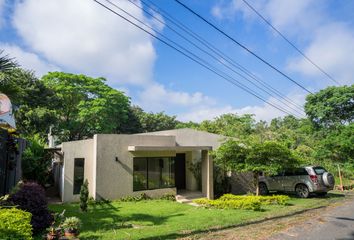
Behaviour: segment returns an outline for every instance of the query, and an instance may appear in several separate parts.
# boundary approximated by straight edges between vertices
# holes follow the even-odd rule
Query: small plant
[[[89,197],[88,199],[89,194],[88,185],[88,181],[86,178],[85,180],[82,186],[81,185],[80,194],[80,209],[84,212],[88,211],[87,210],[88,203]]]
[[[140,195],[134,196],[127,196],[120,199],[119,200],[123,202],[136,202],[144,200],[147,200],[152,199],[145,193],[141,193]]]
[[[159,198],[159,199],[163,200],[176,201],[176,196],[173,194],[164,194],[164,195]]]
[[[32,227],[30,223],[31,219],[31,213],[19,209],[13,208],[0,208],[0,240],[32,240]]]
[[[61,225],[65,232],[65,236],[77,236],[81,227],[81,221],[79,218],[75,217],[69,217],[67,218],[66,218],[62,225]]]

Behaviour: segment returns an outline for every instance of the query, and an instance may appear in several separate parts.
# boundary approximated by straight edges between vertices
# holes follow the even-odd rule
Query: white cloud
[[[223,114],[231,113],[240,115],[247,114],[253,114],[255,119],[258,121],[260,120],[269,121],[277,117],[282,117],[288,114],[277,109],[270,105],[263,103],[264,104],[243,107],[241,108],[236,108],[229,105],[221,107],[203,105],[195,108],[190,111],[185,113],[179,114],[177,118],[182,121],[189,121],[200,122],[204,120],[210,120],[214,118]],[[301,106],[305,101],[305,95],[301,93],[293,92],[287,96],[293,103]],[[269,98],[267,102],[274,104],[279,104],[277,100],[273,98]],[[292,110],[287,108],[288,111],[294,114],[299,115],[299,114]]]
[[[314,39],[306,49],[305,54],[316,63],[336,78],[341,84],[350,84],[354,83],[354,39],[354,31],[343,24],[339,23],[333,23],[335,24],[330,24],[319,27],[315,34]],[[300,72],[306,75],[319,78],[328,83],[328,79],[325,78],[321,72],[310,64],[303,58],[290,59],[288,66],[291,70]],[[333,85],[333,82],[329,83]]]
[[[124,83],[143,85],[149,83],[152,79],[152,73],[156,56],[152,40],[148,35],[116,16],[93,1],[81,0],[28,0],[16,2],[13,20],[13,24],[24,41],[30,48],[46,57],[50,61],[70,71],[84,73],[89,75],[106,77],[111,85],[120,85]],[[131,13],[139,19],[145,22],[155,23],[144,17],[142,11],[127,1],[114,1],[117,5]]]
[[[353,53],[354,45],[354,28],[332,18],[327,12],[326,3],[319,5],[316,1],[308,0],[285,1],[283,0],[270,0],[268,1],[249,1],[261,14],[294,43],[314,62],[337,80],[342,83],[346,84],[354,82],[354,57]],[[220,2],[211,9],[215,17],[223,19],[233,19],[240,12],[244,19],[251,22],[258,21],[263,24],[266,24],[241,0],[234,0],[230,2]],[[308,79],[317,80],[321,87],[334,84],[318,69],[304,58],[300,56],[298,57],[285,60],[288,62],[287,69],[301,73],[309,77]],[[279,37],[274,31],[267,27],[275,36]],[[305,47],[300,47],[305,43]],[[300,41],[299,45],[296,41]]]
[[[5,53],[9,55],[10,57],[14,57],[20,66],[26,69],[31,70],[35,70],[36,76],[40,77],[50,71],[58,71],[59,69],[58,67],[45,61],[32,52],[28,52],[23,50],[19,47],[15,45],[3,43],[0,43],[0,49],[3,49]]]
[[[191,94],[186,92],[176,91],[171,90],[167,89],[162,85],[157,83],[154,83],[144,89],[139,95],[138,104],[148,111],[162,111],[168,109],[173,109],[173,107],[189,107],[198,106],[204,104],[212,105],[215,103],[214,100],[206,96],[199,92],[196,92]]]

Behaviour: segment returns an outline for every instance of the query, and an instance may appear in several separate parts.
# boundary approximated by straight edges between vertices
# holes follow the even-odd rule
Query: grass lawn
[[[249,210],[236,210],[206,209],[164,200],[149,200],[137,202],[125,202],[115,201],[107,204],[90,206],[87,213],[82,213],[79,209],[79,204],[73,204],[51,205],[49,209],[59,212],[66,208],[65,217],[76,216],[82,220],[83,225],[79,239],[172,239],[176,238],[218,229],[224,229],[249,222],[262,220],[263,219],[292,214],[303,210],[325,206],[344,198],[342,194],[330,194],[325,198],[313,198],[305,199],[291,198],[289,206],[267,206],[265,211],[260,212]]]

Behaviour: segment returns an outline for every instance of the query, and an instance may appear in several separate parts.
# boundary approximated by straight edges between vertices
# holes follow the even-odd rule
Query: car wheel
[[[267,195],[269,192],[266,184],[262,182],[263,183],[259,183],[259,194],[262,195]]]
[[[296,186],[295,191],[298,197],[303,198],[308,198],[309,196],[309,190],[307,186],[303,184],[300,184]]]

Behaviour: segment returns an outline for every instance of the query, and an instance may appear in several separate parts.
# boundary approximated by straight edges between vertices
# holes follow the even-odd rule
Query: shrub
[[[84,212],[88,211],[87,210],[88,202],[89,189],[88,191],[88,181],[86,178],[85,180],[82,186],[81,185],[80,194],[80,209]]]
[[[152,199],[145,193],[141,193],[140,195],[134,196],[127,196],[119,199],[120,201],[127,202],[135,202],[145,200],[147,200]]]
[[[253,198],[244,198],[246,199],[238,200],[222,200],[218,199],[216,200],[200,199],[194,200],[195,203],[208,207],[212,207],[220,209],[241,209],[259,211],[261,210],[261,203],[259,199]]]
[[[223,196],[218,199],[221,200],[225,201],[230,200],[242,200],[246,198],[250,198],[259,199],[263,206],[264,205],[286,205],[286,203],[291,199],[287,196],[283,195],[263,196],[247,196],[228,194],[224,194]]]
[[[34,233],[37,233],[45,229],[50,226],[53,220],[53,216],[50,213],[47,207],[47,203],[44,190],[41,186],[36,183],[32,182],[22,183],[18,191],[10,195],[9,200],[19,207],[18,208],[29,212],[32,214],[31,223]]]
[[[22,210],[14,208],[8,208],[6,209],[0,208],[0,239],[5,240],[32,240],[32,227],[30,223],[31,219],[31,214]]]
[[[211,207],[225,209],[223,208],[238,209],[247,209],[259,211],[262,206],[269,205],[285,205],[290,198],[287,196],[282,195],[264,196],[244,196],[229,194],[225,194],[217,200],[199,199],[195,200],[194,202],[203,206],[207,207]]]
[[[163,200],[176,201],[176,196],[173,194],[164,194],[164,195],[159,198],[159,199]]]

